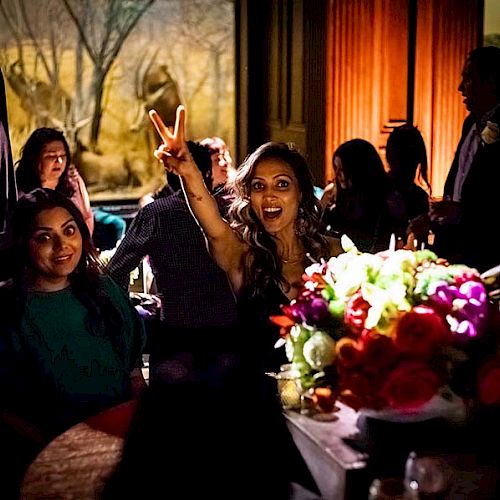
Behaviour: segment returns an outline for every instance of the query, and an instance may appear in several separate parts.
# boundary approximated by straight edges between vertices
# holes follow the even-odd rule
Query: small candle
[[[389,251],[394,252],[396,248],[396,238],[394,233],[392,233],[390,239],[389,247]]]

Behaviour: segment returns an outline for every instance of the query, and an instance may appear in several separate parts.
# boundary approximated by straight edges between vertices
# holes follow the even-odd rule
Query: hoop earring
[[[306,227],[305,212],[303,208],[299,207],[296,221],[295,226],[295,231],[296,235],[300,236],[304,236],[306,233]]]

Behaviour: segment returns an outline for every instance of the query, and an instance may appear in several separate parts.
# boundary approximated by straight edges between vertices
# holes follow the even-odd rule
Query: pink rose
[[[444,344],[449,340],[450,334],[447,326],[441,317],[432,309],[426,306],[415,306],[411,311],[403,315],[398,322],[394,337],[394,342],[397,348],[402,354],[416,358],[423,359],[428,359],[433,355],[438,347]]]
[[[395,408],[404,409],[417,408],[432,398],[437,392],[441,385],[441,381],[437,374],[430,369],[425,363],[417,361],[403,361],[394,370],[390,372],[381,390],[381,395],[390,407]]]

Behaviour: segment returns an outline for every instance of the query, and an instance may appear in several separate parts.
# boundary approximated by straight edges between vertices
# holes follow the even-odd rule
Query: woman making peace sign
[[[230,223],[221,217],[215,201],[205,186],[202,178],[187,149],[184,134],[185,110],[179,105],[174,132],[169,131],[157,113],[153,109],[149,115],[164,142],[154,154],[162,160],[166,168],[180,176],[188,202],[206,236],[210,253],[216,262],[227,274],[232,288],[238,299],[240,319],[250,330],[254,347],[258,348],[266,368],[276,370],[285,359],[283,349],[276,353],[273,348],[279,333],[269,323],[269,314],[279,314],[279,306],[297,297],[301,284],[301,278],[309,257],[317,260],[341,253],[340,241],[328,237],[321,231],[320,206],[314,195],[312,176],[304,158],[292,145],[268,141],[249,155],[237,171],[233,185],[234,199],[229,212]]]

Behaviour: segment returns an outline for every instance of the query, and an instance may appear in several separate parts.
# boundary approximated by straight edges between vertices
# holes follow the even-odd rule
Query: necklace
[[[298,256],[297,256],[287,259],[282,258],[282,263],[287,264],[300,262],[304,260],[304,255],[302,254]]]

